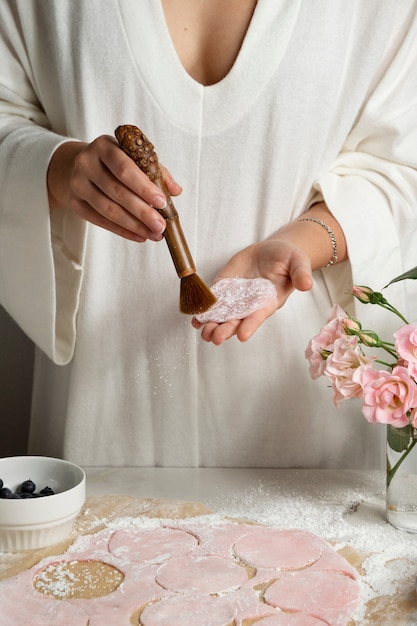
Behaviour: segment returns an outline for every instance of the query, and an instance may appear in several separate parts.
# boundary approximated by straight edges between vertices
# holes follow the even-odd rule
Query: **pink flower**
[[[368,368],[361,370],[361,384],[363,388],[363,402],[362,413],[369,422],[374,422],[390,424],[395,427],[403,427],[410,423],[406,413],[417,404],[417,385],[403,366],[396,366],[391,373],[386,371],[376,370]]]
[[[305,358],[310,362],[309,372],[312,379],[316,379],[323,375],[326,363],[327,353],[332,353],[335,340],[340,337],[345,336],[345,332],[340,320],[346,318],[345,313],[339,305],[334,305],[331,311],[326,323],[322,328],[319,333],[310,340],[305,351]]]
[[[358,337],[354,336],[345,336],[335,340],[333,353],[328,358],[325,365],[324,374],[331,380],[334,394],[333,399],[334,403],[338,408],[342,400],[352,398],[362,398],[363,392],[361,382],[361,371],[371,366],[376,357],[365,357],[358,348]]]
[[[402,359],[406,361],[409,374],[415,378],[417,378],[417,325],[412,324],[408,324],[403,326],[394,333],[396,350]]]
[[[337,304],[335,304],[332,308],[326,321],[326,325],[330,323],[335,320],[345,319],[346,315],[345,311]]]

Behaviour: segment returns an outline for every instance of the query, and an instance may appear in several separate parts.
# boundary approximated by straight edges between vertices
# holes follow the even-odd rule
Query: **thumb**
[[[168,169],[160,164],[160,168],[162,172],[163,176],[164,182],[170,195],[177,196],[181,194],[183,190],[181,186],[176,182],[171,174]]]
[[[290,275],[293,287],[300,291],[307,291],[311,289],[313,285],[311,263],[309,257],[304,253],[296,252],[290,264]]]

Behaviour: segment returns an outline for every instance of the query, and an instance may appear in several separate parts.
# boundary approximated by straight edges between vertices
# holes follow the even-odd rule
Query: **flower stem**
[[[378,302],[379,306],[386,309],[390,311],[399,317],[405,324],[409,323],[407,319],[393,306],[386,301],[384,302],[386,303],[380,302]]]
[[[412,441],[399,459],[391,469],[391,466],[387,473],[387,486],[388,488],[395,474],[401,465],[408,455],[412,450],[417,443],[417,438],[413,435]]]
[[[384,341],[382,342],[381,343],[381,348],[385,350],[385,351],[396,359],[398,359],[398,355],[396,351],[390,347],[390,346],[394,345]]]

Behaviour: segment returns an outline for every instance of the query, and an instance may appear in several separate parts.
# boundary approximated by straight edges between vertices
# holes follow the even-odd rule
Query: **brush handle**
[[[153,145],[140,129],[133,125],[121,125],[114,132],[121,148],[149,178],[153,182],[161,189],[166,199],[166,206],[162,209],[155,209],[166,219],[166,228],[164,234],[177,274],[181,279],[197,272],[184,234],[181,226],[178,214],[171,197],[165,185],[159,165],[158,158]]]

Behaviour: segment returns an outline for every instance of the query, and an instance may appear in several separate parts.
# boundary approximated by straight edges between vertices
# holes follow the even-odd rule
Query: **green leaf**
[[[417,279],[417,266],[400,275],[389,282],[384,288],[384,289],[393,283],[401,281],[407,279]]]
[[[410,425],[400,428],[396,428],[388,424],[387,433],[387,439],[389,447],[393,450],[397,452],[401,452],[407,449],[408,446],[412,437],[412,426]]]

